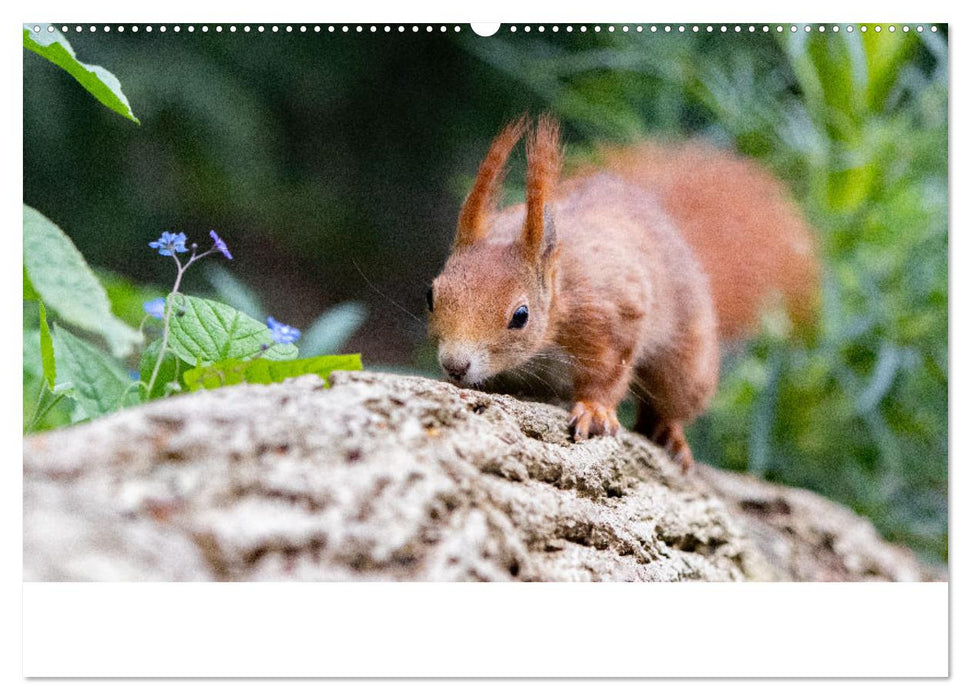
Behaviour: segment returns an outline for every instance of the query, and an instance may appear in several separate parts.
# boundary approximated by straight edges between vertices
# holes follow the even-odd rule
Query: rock
[[[273,385],[243,385],[160,400],[85,424],[30,437],[24,447],[24,568],[26,580],[423,580],[664,581],[699,580],[922,580],[941,575],[921,565],[909,551],[882,541],[870,523],[819,496],[700,465],[686,476],[651,443],[632,433],[574,444],[568,440],[566,413],[560,408],[464,389],[428,379],[362,372],[333,374],[331,389],[312,376]]]

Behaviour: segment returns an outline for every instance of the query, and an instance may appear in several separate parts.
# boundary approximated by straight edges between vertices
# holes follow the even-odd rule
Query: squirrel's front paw
[[[598,402],[578,401],[571,411],[569,425],[574,442],[580,442],[592,436],[601,435],[616,435],[620,427],[615,410]]]

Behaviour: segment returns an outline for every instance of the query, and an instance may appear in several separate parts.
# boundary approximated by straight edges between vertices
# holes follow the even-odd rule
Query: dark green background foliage
[[[223,265],[261,294],[264,307],[283,321],[303,327],[336,301],[364,301],[369,319],[346,346],[363,353],[366,366],[391,365],[435,371],[422,325],[423,294],[447,254],[458,206],[489,141],[501,123],[524,110],[553,112],[563,121],[571,158],[580,156],[598,141],[625,142],[648,136],[700,136],[758,158],[787,181],[819,233],[825,268],[822,307],[817,327],[793,340],[770,321],[752,342],[727,354],[722,384],[711,411],[692,428],[691,440],[700,459],[822,492],[869,516],[885,534],[936,561],[947,558],[947,33],[764,33],[718,34],[507,32],[484,40],[465,27],[461,33],[293,33],[69,34],[79,57],[115,72],[142,126],[126,121],[101,106],[57,68],[25,52],[25,200],[65,228],[92,265],[160,294],[173,273],[145,245],[163,230],[183,231],[200,242],[213,227],[228,240],[237,260]],[[141,311],[119,281],[115,312],[137,325]],[[193,274],[186,289],[212,295],[205,274]],[[510,177],[510,199],[521,182],[521,155]]]

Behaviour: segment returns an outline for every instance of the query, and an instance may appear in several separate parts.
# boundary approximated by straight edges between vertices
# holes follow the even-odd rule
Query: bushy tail
[[[814,315],[819,297],[819,266],[814,232],[781,182],[754,161],[702,143],[693,142],[678,146],[643,144],[632,147],[603,149],[605,168],[626,177],[656,194],[709,275],[722,340],[733,340],[755,331],[761,312],[782,300],[796,326],[808,326]]]

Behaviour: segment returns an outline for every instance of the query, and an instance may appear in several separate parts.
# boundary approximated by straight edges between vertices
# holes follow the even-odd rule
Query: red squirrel
[[[649,144],[603,149],[598,165],[588,165],[560,183],[563,154],[556,120],[543,115],[531,130],[525,115],[507,125],[493,141],[460,212],[454,244],[442,271],[428,291],[429,333],[438,346],[438,359],[448,379],[470,387],[558,347],[565,357],[563,367],[570,375],[574,403],[568,425],[574,441],[618,433],[617,406],[631,388],[639,406],[634,429],[660,445],[686,470],[694,463],[683,427],[707,408],[718,383],[721,344],[752,332],[765,305],[780,298],[796,322],[810,316],[818,290],[818,268],[813,232],[779,181],[753,161],[697,142],[668,146]],[[497,210],[503,174],[511,151],[527,130],[526,203]]]

